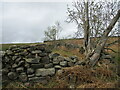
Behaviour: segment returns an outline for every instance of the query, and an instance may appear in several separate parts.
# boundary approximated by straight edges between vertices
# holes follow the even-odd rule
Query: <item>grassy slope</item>
[[[84,58],[84,54],[80,54],[78,49],[73,49],[69,50],[64,47],[61,47],[53,49],[53,52],[55,52],[59,53],[63,56],[70,56],[74,55],[78,56],[79,59],[83,59]],[[54,44],[56,42],[62,42],[69,43],[77,45],[82,46],[83,42],[83,39],[67,39],[63,40],[53,41],[55,42],[51,41],[53,42],[49,41],[51,42],[44,42],[48,44],[53,43]],[[26,45],[37,44],[39,43],[15,43],[17,44],[13,43],[15,44],[0,44],[0,46],[2,46],[2,48],[0,48],[0,50],[5,50],[9,48],[9,46],[14,45]],[[111,48],[116,51],[118,52],[119,50],[120,43],[118,44],[119,43],[115,44],[109,47],[110,48]],[[116,57],[114,58],[120,61],[120,56],[118,54],[120,53],[115,53],[109,50],[106,50],[109,52],[114,56]],[[119,39],[119,37],[110,37],[107,42],[108,43],[110,43]]]
[[[79,57],[79,59],[83,59],[84,57],[84,55],[79,53],[79,50],[77,49],[73,49],[69,50],[64,47],[61,47],[53,49],[53,52],[55,52],[59,53],[63,56],[70,56],[75,55]],[[62,42],[69,43],[77,45],[82,46],[83,42],[83,39],[67,39],[63,40],[53,41],[55,42],[52,41],[48,42],[44,42],[48,44],[53,43],[54,44],[56,42]],[[15,44],[16,43],[12,44],[0,44],[0,46],[2,46],[2,48],[0,48],[0,50],[5,50],[9,48],[9,46],[14,45],[26,45],[37,44],[39,43],[19,43]],[[116,43],[118,44],[115,44],[109,47],[118,52],[119,50],[118,51],[120,44]],[[114,41],[118,40],[118,37],[110,37],[107,42],[108,43],[110,43]],[[109,52],[113,55],[114,55],[116,59],[120,59],[120,56],[116,53],[114,53],[109,50],[107,51]]]
[[[102,66],[95,69],[97,70],[93,71],[92,72],[96,73],[94,74],[99,76],[87,75],[87,74],[91,73],[91,70],[92,69],[84,69],[82,70],[81,66],[79,70],[79,67],[72,67],[65,70],[67,77],[69,76],[67,75],[72,75],[72,73],[74,73],[73,76],[75,75],[79,75],[77,77],[81,78],[82,77],[82,73],[83,73],[85,74],[82,79],[83,79],[85,75],[87,77],[85,77],[86,79],[85,80],[89,79],[90,77],[93,82],[95,78],[95,83],[89,83],[89,84],[83,81],[80,85],[80,83],[75,87],[79,88],[90,87],[88,88],[100,87],[105,88],[114,87],[115,83],[117,83],[117,80],[111,80],[113,79],[113,75],[112,75],[114,71],[112,73],[112,71],[108,69],[108,67],[112,68],[116,66],[112,64],[113,65],[109,65],[106,67],[103,63],[103,66],[101,65]],[[68,87],[68,82],[70,81],[64,80],[60,80],[62,79],[56,80],[55,81],[56,77],[52,77],[54,78],[47,84],[49,85],[42,85],[38,83],[37,83],[33,85],[29,85],[27,86],[22,83],[18,82],[14,82],[9,84],[7,87],[10,88],[10,87],[17,88],[51,88],[55,87],[59,88],[60,87],[64,87],[62,88]],[[80,60],[84,60],[84,54],[80,54],[79,51],[80,50],[74,49],[69,50],[64,47],[60,47],[52,50],[54,51],[52,52],[56,52],[62,54],[60,55],[67,57],[65,56],[77,55]],[[62,40],[62,41],[63,42],[75,44],[76,46],[76,44],[81,46],[83,42],[82,41],[84,40],[80,39],[73,39],[69,40]],[[24,43],[20,44],[2,44],[3,51],[4,50],[6,50],[9,46],[14,45],[31,45],[31,43],[24,44]],[[114,57],[115,55],[115,59],[120,61],[120,56],[116,53],[114,53],[109,50],[107,51],[110,52]],[[119,51],[118,46],[120,46],[120,44],[114,44],[116,45],[112,45],[110,48],[114,49],[115,51]],[[113,37],[109,39],[107,43],[109,43],[114,41],[118,39],[117,37]],[[65,73],[61,76],[60,77],[65,77]],[[51,42],[45,42],[49,44]],[[33,44],[38,44],[36,43],[32,43]],[[86,71],[88,73],[85,73]],[[57,41],[60,42],[61,41]],[[79,73],[80,71],[81,73]],[[58,77],[60,76],[56,76]],[[80,79],[79,81],[81,81]],[[92,76],[94,77],[91,77]]]

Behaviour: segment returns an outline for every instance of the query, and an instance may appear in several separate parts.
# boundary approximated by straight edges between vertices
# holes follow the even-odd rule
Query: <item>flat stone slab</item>
[[[24,60],[29,63],[38,64],[40,60],[40,58],[29,58]]]
[[[43,68],[44,69],[37,69],[35,75],[38,76],[46,76],[50,75],[51,76],[55,74],[55,68],[51,68],[47,69]]]

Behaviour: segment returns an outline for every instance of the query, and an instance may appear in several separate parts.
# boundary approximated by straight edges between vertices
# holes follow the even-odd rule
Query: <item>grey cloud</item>
[[[76,31],[75,24],[67,24],[64,22],[66,18],[66,15],[67,3],[57,3],[47,2],[45,3],[41,2],[35,3],[33,2],[29,3],[31,2],[24,3],[26,2],[20,3],[16,3],[10,2],[12,3],[3,3],[3,18],[0,18],[1,19],[3,19],[2,26],[3,24],[2,31],[2,43],[20,42],[30,42],[43,41],[44,35],[44,30],[46,30],[48,26],[49,26],[53,25],[56,20],[60,21],[63,28],[63,30],[60,36],[62,37],[71,34]]]

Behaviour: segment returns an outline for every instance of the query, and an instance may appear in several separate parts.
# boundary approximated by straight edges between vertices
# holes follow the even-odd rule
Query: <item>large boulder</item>
[[[37,69],[35,74],[37,75],[35,76],[46,76],[50,75],[51,76],[55,74],[55,68],[51,68],[47,69],[43,68],[44,69]]]

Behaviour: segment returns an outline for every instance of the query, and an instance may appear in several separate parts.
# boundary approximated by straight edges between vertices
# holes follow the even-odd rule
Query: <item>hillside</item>
[[[73,66],[69,67],[65,67],[56,72],[56,73],[46,84],[34,83],[28,83],[30,82],[23,83],[18,81],[14,81],[2,87],[7,88],[114,88],[118,87],[119,74],[117,65],[120,63],[119,49],[120,43],[116,43],[107,47],[108,48],[112,48],[108,50],[105,51],[108,53],[113,57],[110,59],[101,59],[96,66],[92,69],[85,67],[87,66],[77,64]],[[45,42],[45,44],[48,45],[44,47],[48,47],[52,52],[53,53],[57,53],[61,56],[65,58],[67,58],[73,56],[77,56],[79,62],[85,61],[84,60],[85,57],[83,53],[84,51],[82,48],[83,39],[70,39],[68,40],[62,40]],[[9,48],[9,47],[13,45],[22,46],[27,46],[32,45],[30,46],[40,45],[40,43],[33,43],[31,44],[2,44],[2,49],[5,50]],[[120,39],[117,37],[110,37],[107,43],[111,43]],[[113,49],[114,51],[110,50]],[[41,46],[43,44],[42,42]]]

